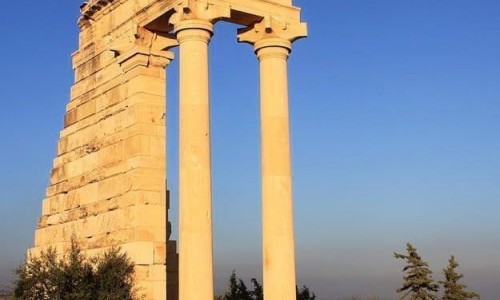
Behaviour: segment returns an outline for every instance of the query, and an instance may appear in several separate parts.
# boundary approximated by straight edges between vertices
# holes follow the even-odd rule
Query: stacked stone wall
[[[36,232],[34,247],[29,251],[34,255],[52,246],[60,253],[66,252],[73,236],[89,256],[101,253],[112,246],[120,246],[136,264],[136,274],[139,290],[148,299],[166,299],[167,265],[172,265],[168,272],[172,278],[169,287],[171,294],[168,299],[175,299],[176,265],[175,241],[168,241],[170,226],[167,219],[168,201],[166,183],[166,102],[165,67],[172,58],[168,52],[154,50],[152,46],[155,34],[139,27],[135,18],[135,13],[157,1],[109,1],[100,8],[101,12],[93,18],[83,18],[79,23],[81,31],[78,51],[73,54],[73,66],[75,74],[75,82],[71,89],[71,98],[66,108],[64,127],[61,132],[47,190]],[[90,1],[83,10],[99,1]]]

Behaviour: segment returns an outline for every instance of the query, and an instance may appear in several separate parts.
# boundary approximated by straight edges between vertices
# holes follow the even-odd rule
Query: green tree
[[[96,280],[94,277],[93,268],[90,262],[86,260],[74,239],[72,239],[70,251],[66,260],[59,260],[57,265],[54,266],[56,277],[53,279],[54,283],[57,287],[57,299],[77,300],[82,299],[91,299],[94,291],[90,289],[94,284]]]
[[[49,248],[47,252],[42,252],[40,256],[32,257],[21,265],[16,271],[17,279],[15,282],[14,295],[16,299],[33,299],[37,300],[58,299],[58,282],[61,277],[62,271],[59,261],[57,259],[57,254],[53,248]]]
[[[98,258],[95,270],[95,285],[94,289],[96,293],[97,299],[108,300],[133,300],[138,298],[136,291],[134,288],[134,265],[125,253],[120,253],[120,248],[113,248],[105,253],[102,257]]]
[[[239,278],[236,276],[236,272],[233,270],[229,280],[228,289],[224,295],[217,298],[220,300],[253,300],[251,293],[247,288],[243,280]]]
[[[434,300],[439,299],[435,293],[439,290],[439,285],[435,283],[432,277],[432,272],[429,268],[427,263],[418,255],[417,250],[411,243],[407,243],[407,255],[404,254],[394,253],[395,259],[402,259],[406,261],[406,265],[403,269],[403,273],[407,273],[403,276],[404,281],[402,287],[397,290],[398,293],[404,293],[401,299],[408,298],[412,300]]]
[[[130,300],[137,299],[136,292],[133,287],[134,265],[125,254],[121,254],[119,249],[111,249],[99,258],[87,259],[73,238],[70,251],[67,255],[59,259],[56,252],[53,248],[41,252],[40,256],[31,256],[16,270],[17,276],[15,282],[14,295],[16,299],[29,300]]]
[[[458,282],[465,276],[462,274],[457,273],[456,269],[459,265],[455,259],[456,258],[452,255],[449,260],[448,268],[442,270],[445,276],[445,281],[440,281],[444,288],[444,293],[443,300],[461,300],[476,299],[480,299],[480,295],[474,292],[470,292],[466,290],[467,286]]]
[[[251,294],[253,298],[253,300],[263,300],[263,290],[262,285],[258,282],[256,278],[252,278],[251,281],[253,285],[254,288]]]
[[[297,300],[314,300],[316,299],[316,295],[315,294],[310,292],[309,288],[307,286],[303,286],[303,287],[299,289],[296,285],[296,296]]]
[[[243,280],[237,277],[236,273],[237,272],[233,271],[230,277],[227,291],[221,296],[216,297],[216,300],[263,300],[263,288],[256,278],[252,278],[251,281],[253,285],[253,290],[248,290]],[[307,286],[304,286],[301,288],[296,287],[296,300],[315,300],[316,298],[315,294],[311,292]]]

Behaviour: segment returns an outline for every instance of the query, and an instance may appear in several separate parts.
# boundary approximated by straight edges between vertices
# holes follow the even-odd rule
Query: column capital
[[[117,61],[125,73],[138,66],[155,67],[165,68],[173,59],[174,55],[169,49],[178,45],[176,38],[172,35],[150,31],[142,27],[138,27],[134,30],[131,30],[126,34],[117,40],[108,39],[107,44],[107,49],[112,52]]]
[[[256,52],[263,48],[270,47],[279,47],[291,50],[291,43],[298,39],[307,37],[307,23],[291,23],[283,22],[275,17],[267,16],[261,22],[257,23],[250,27],[238,29],[238,42],[243,43],[248,43],[253,45]]]
[[[226,18],[230,18],[231,14],[231,10],[230,5],[216,4],[209,0],[182,0],[177,3],[174,7],[175,12],[170,18],[169,23],[177,27],[186,21],[194,20],[203,21],[211,23],[214,23],[221,19]]]
[[[169,65],[174,58],[174,53],[170,51],[153,51],[145,47],[138,46],[125,53],[118,58],[118,62],[120,66],[125,73],[137,67],[151,67],[164,68]]]
[[[116,57],[128,52],[134,48],[138,47],[147,48],[154,52],[164,51],[179,45],[174,35],[160,32],[152,32],[142,27],[136,26],[136,28],[131,30],[117,40],[114,40],[108,37],[107,44],[108,50],[113,52]]]

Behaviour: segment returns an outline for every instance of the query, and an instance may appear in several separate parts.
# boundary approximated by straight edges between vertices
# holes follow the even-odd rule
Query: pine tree
[[[230,277],[229,282],[228,291],[222,296],[217,299],[226,300],[252,300],[251,292],[249,292],[243,280],[238,278],[237,277],[235,272],[234,269]]]
[[[258,282],[256,278],[252,278],[251,281],[254,287],[253,292],[252,290],[251,294],[254,300],[263,300],[263,290],[262,285]]]
[[[253,285],[253,290],[248,290],[243,280],[237,277],[235,271],[233,271],[230,277],[228,287],[225,293],[215,298],[217,300],[263,300],[263,286],[259,283],[257,279],[253,278],[252,277],[251,281]],[[313,292],[312,293],[306,285],[299,289],[296,285],[296,300],[315,300],[316,296]]]
[[[407,243],[407,255],[394,253],[395,258],[405,260],[407,264],[402,270],[407,274],[402,278],[404,279],[403,286],[396,291],[399,293],[405,292],[401,299],[409,298],[411,300],[434,300],[439,299],[435,293],[439,290],[439,285],[435,283],[432,277],[432,272],[429,268],[427,263],[419,256],[415,247],[409,243]]]
[[[303,286],[303,287],[299,289],[297,285],[296,287],[296,296],[297,300],[314,300],[316,299],[316,295],[315,294],[310,292],[309,288],[307,286]]]
[[[449,260],[449,264],[447,268],[442,270],[445,276],[445,281],[439,281],[443,286],[445,291],[444,293],[443,300],[461,300],[476,299],[480,299],[480,295],[474,292],[469,292],[465,290],[467,286],[458,282],[464,275],[456,272],[456,268],[460,265],[456,261],[454,256],[451,256]]]

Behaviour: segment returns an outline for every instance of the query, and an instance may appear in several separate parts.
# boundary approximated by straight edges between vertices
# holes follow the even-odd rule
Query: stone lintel
[[[300,22],[300,8],[285,4],[286,0],[282,1],[260,0],[177,0],[159,10],[156,7],[162,4],[157,2],[153,4],[138,15],[139,24],[146,28],[157,31],[169,31],[173,28],[166,22],[175,11],[175,7],[185,7],[193,3],[197,3],[200,5],[221,7],[225,7],[229,6],[231,10],[229,16],[219,18],[225,21],[244,26],[249,26],[259,21],[268,16],[272,16],[285,22],[292,23]]]

